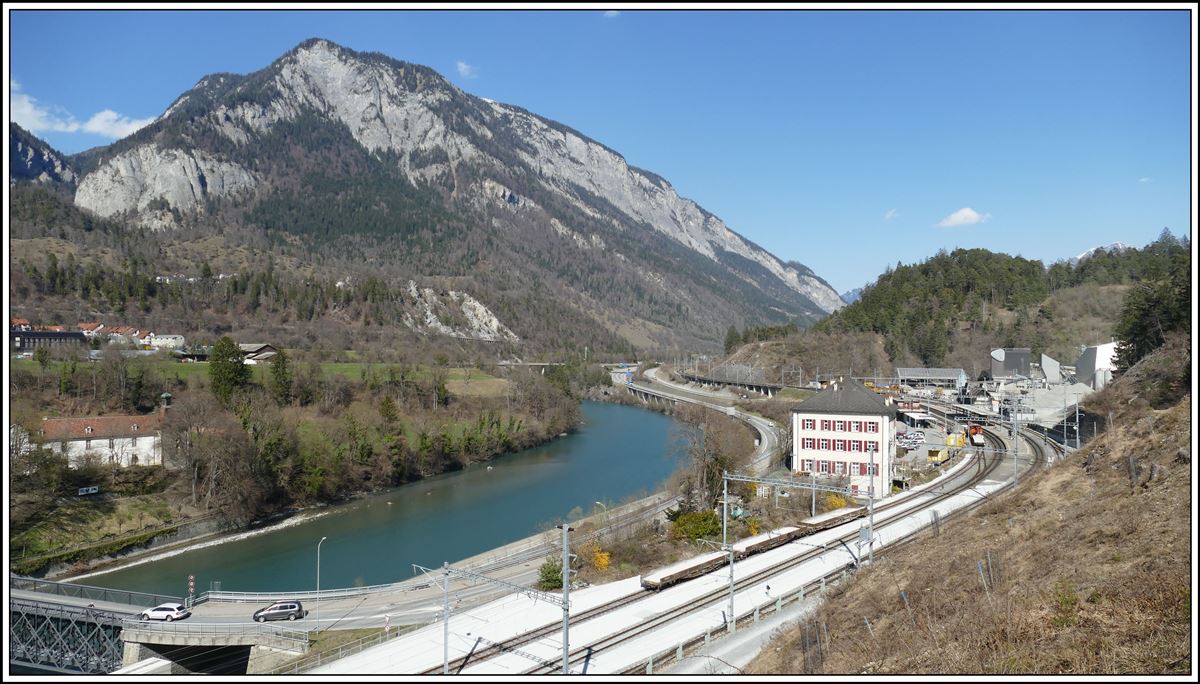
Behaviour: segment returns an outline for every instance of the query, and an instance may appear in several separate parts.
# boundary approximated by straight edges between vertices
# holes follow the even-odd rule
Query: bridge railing
[[[181,621],[177,622],[149,622],[136,619],[127,618],[121,621],[122,630],[129,632],[143,632],[189,636],[237,636],[268,637],[293,642],[298,646],[307,646],[309,641],[308,632],[304,630],[257,623],[206,623]]]
[[[10,575],[10,590],[20,590],[89,600],[124,604],[141,607],[152,607],[167,602],[183,602],[179,597],[68,583]]]
[[[399,586],[410,580],[402,582],[366,586],[335,589],[323,589],[319,592],[315,591],[275,592],[254,592],[210,591],[202,593],[191,602],[197,604],[209,601],[216,602],[249,603],[269,603],[284,599],[305,600],[314,600],[318,598],[325,600],[398,590]]]

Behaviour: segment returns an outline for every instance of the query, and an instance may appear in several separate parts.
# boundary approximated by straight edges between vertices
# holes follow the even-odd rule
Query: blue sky
[[[632,164],[656,172],[738,232],[780,257],[809,266],[841,292],[870,282],[890,264],[920,262],[943,248],[981,247],[1051,262],[1115,240],[1144,246],[1165,227],[1182,236],[1191,224],[1191,17],[1184,11],[462,11],[12,11],[9,15],[10,116],[67,154],[110,142],[156,116],[203,75],[220,71],[247,73],[260,69],[307,37],[324,37],[351,48],[431,66],[467,92],[523,107],[566,124],[622,153]]]

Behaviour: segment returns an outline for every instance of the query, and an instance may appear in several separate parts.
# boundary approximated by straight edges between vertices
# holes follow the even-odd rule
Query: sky
[[[10,118],[67,154],[110,143],[151,121],[203,76],[216,72],[248,73],[259,70],[308,37],[322,37],[358,51],[373,51],[433,68],[462,89],[557,120],[620,152],[631,164],[655,172],[742,235],[779,257],[804,263],[841,293],[871,282],[890,265],[918,263],[945,249],[980,247],[1050,263],[1116,241],[1143,247],[1167,228],[1179,236],[1190,234],[1194,164],[1191,13],[1172,9],[1096,11],[781,10],[751,11],[622,9],[382,11],[32,10],[6,5]]]

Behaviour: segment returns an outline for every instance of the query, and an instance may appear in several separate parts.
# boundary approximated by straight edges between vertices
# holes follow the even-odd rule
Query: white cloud
[[[955,212],[941,221],[938,225],[940,227],[952,227],[982,223],[987,221],[991,218],[991,214],[980,214],[969,207],[965,207]]]
[[[884,214],[883,219],[885,221],[889,221],[898,216],[899,216],[899,212],[894,208],[889,210]]]
[[[154,121],[155,117],[140,119],[132,119],[107,109],[93,115],[83,126],[84,131],[115,139],[126,137]]]
[[[1143,177],[1138,179],[1138,183],[1144,184],[1149,183],[1153,180],[1149,177]]]
[[[142,119],[132,119],[109,109],[101,110],[81,125],[72,115],[61,107],[44,105],[35,98],[24,92],[19,82],[10,80],[11,112],[12,120],[31,132],[40,133],[48,131],[69,133],[86,132],[114,139],[125,137],[154,121],[154,117]]]
[[[67,112],[57,107],[47,107],[31,96],[23,92],[21,84],[14,80],[10,80],[10,105],[11,119],[19,125],[33,133],[48,131],[65,132],[76,132],[80,127],[79,123]]]
[[[476,78],[478,71],[477,67],[471,65],[459,59],[456,64],[457,71],[460,76],[466,78]]]
[[[615,10],[609,10],[604,12],[604,16],[608,18],[619,16],[622,12]]]

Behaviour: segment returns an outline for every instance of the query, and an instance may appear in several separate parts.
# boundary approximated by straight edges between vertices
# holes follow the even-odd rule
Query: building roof
[[[93,331],[103,327],[103,324],[99,322],[82,322],[77,325],[78,329],[82,331]]]
[[[901,379],[907,378],[918,379],[937,379],[956,380],[966,375],[964,370],[960,368],[896,368],[897,377]]]
[[[46,419],[41,422],[38,439],[49,442],[136,436],[147,434],[153,434],[160,429],[162,418],[158,413],[143,415],[125,415]]]
[[[800,403],[792,411],[798,413],[884,415],[892,418],[896,418],[896,410],[879,395],[868,389],[858,382],[851,379],[831,383],[828,388]]]
[[[29,320],[22,318],[11,318],[11,325],[30,325]]]
[[[267,351],[276,351],[272,345],[264,343],[241,343],[238,345],[243,354],[252,354]]]
[[[140,337],[140,329],[131,326],[121,325],[117,325],[109,328],[109,333],[113,335],[135,335]]]

